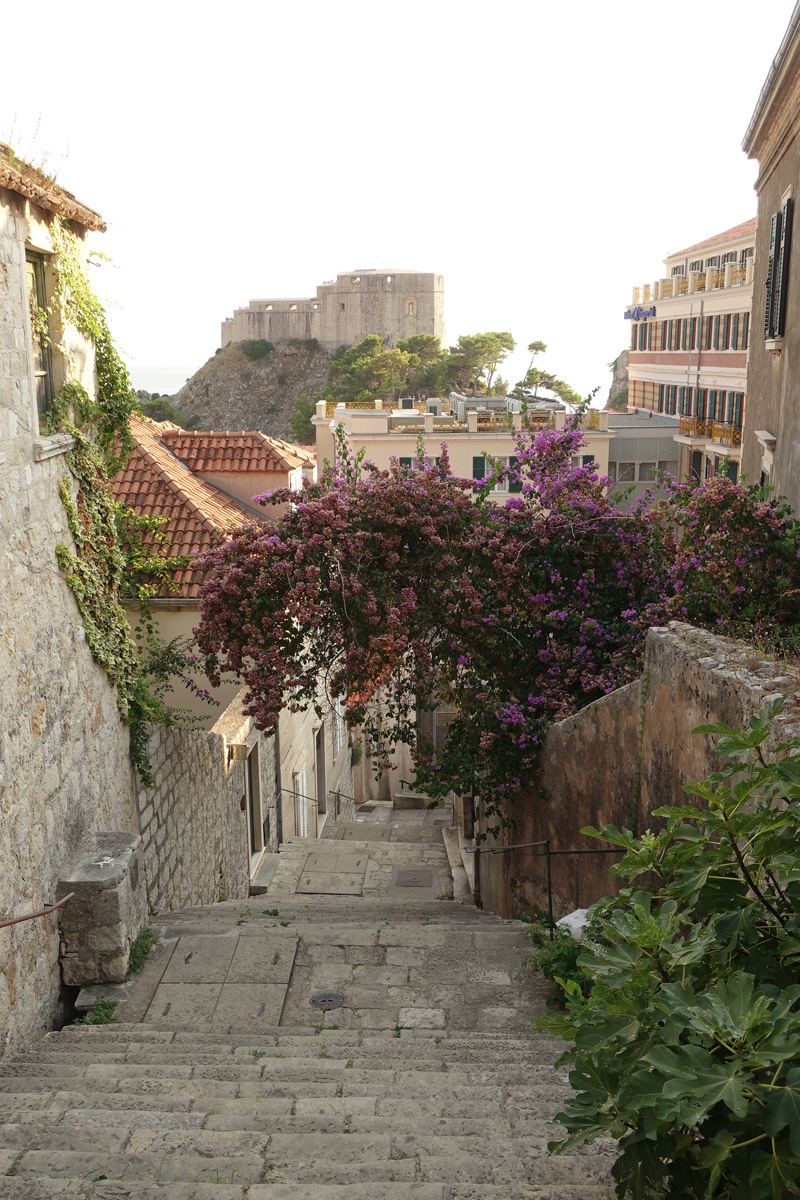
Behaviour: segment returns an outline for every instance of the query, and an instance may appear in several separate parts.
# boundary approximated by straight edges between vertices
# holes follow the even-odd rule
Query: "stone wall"
[[[782,736],[800,732],[800,675],[785,664],[761,659],[746,647],[678,622],[648,632],[646,670],[642,679],[612,693],[549,729],[543,750],[538,789],[514,807],[515,828],[504,831],[498,843],[489,838],[487,846],[511,845],[550,839],[552,849],[598,848],[601,844],[580,834],[582,827],[610,824],[630,828],[639,834],[659,824],[651,813],[661,805],[685,803],[682,785],[702,778],[720,765],[710,736],[692,734],[692,728],[721,721],[735,727],[745,725],[771,695],[784,694],[789,700],[778,722]],[[481,898],[486,909],[508,916],[547,905],[546,864],[539,850],[531,849],[479,855]],[[586,905],[615,890],[617,884],[608,873],[608,855],[554,856],[551,860],[556,916]]]
[[[161,912],[216,902],[221,895],[233,900],[249,895],[249,857],[246,807],[242,807],[246,790],[246,761],[233,746],[246,745],[252,734],[253,745],[263,745],[249,718],[242,718],[240,704],[235,700],[211,731],[152,725],[147,750],[157,787],[153,790],[141,788],[138,794],[140,827],[150,908]],[[270,793],[272,764],[269,753],[259,753],[259,782],[263,794]]]
[[[33,394],[33,360],[24,248],[51,249],[47,215],[11,192],[0,190],[0,643],[3,661],[0,715],[0,921],[37,911],[54,899],[61,869],[91,830],[136,831],[136,807],[127,728],[120,721],[115,694],[101,668],[92,660],[77,605],[57,565],[54,548],[60,542],[72,545],[57,481],[68,473],[64,455],[72,440],[64,436],[40,438]],[[58,918],[55,914],[0,930],[0,1055],[23,1048],[57,1021],[61,1011]],[[88,345],[76,344],[75,360],[80,377],[91,386],[94,362]]]

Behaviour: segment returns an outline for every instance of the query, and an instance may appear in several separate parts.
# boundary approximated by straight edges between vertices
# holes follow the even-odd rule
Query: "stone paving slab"
[[[185,935],[180,938],[162,978],[162,985],[172,984],[195,983],[210,984],[224,982],[236,947],[236,937],[230,934],[219,938],[198,937]]]
[[[228,969],[225,982],[229,984],[234,983],[279,983],[288,985],[299,939],[274,938],[266,935],[262,938],[239,939]]]

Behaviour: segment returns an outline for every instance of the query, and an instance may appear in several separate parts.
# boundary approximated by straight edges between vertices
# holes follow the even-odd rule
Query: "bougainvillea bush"
[[[247,709],[260,729],[273,730],[284,703],[300,708],[319,703],[319,686],[347,703],[349,721],[363,725],[374,746],[388,748],[399,740],[416,747],[418,782],[433,795],[479,788],[490,809],[529,784],[547,725],[634,678],[641,671],[646,627],[679,617],[737,636],[757,625],[763,640],[785,641],[798,618],[798,526],[764,489],[749,489],[724,478],[705,484],[675,484],[658,505],[619,509],[592,468],[576,466],[582,439],[578,414],[564,429],[523,430],[511,465],[490,463],[484,481],[453,477],[445,445],[435,465],[420,452],[413,468],[381,470],[351,459],[341,438],[335,466],[299,495],[282,491],[263,497],[263,504],[293,502],[277,524],[255,523],[209,554],[198,640],[212,681],[223,671],[236,671],[248,687]],[[416,712],[446,701],[457,711],[446,746],[436,760],[417,739]],[[505,504],[490,500],[492,488],[502,480],[511,486]]]

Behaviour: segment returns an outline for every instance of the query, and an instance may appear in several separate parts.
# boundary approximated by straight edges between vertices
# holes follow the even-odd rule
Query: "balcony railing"
[[[644,284],[642,290],[642,303],[649,303],[652,297],[652,288],[650,284]]]
[[[674,295],[678,296],[683,295],[688,293],[689,281],[686,276],[676,276],[674,279]]]
[[[741,446],[742,432],[741,426],[734,425],[726,423],[713,422],[712,433],[712,440],[726,446],[733,448]]]
[[[724,268],[720,269],[714,269],[711,273],[711,285],[713,289],[723,288],[725,284],[725,273]]]
[[[637,286],[633,287],[632,303],[635,305],[639,304],[641,300],[641,288]]]
[[[730,286],[736,286],[743,285],[746,281],[746,275],[747,273],[745,265],[737,265],[732,268],[730,274]]]
[[[673,295],[673,278],[668,279],[661,280],[661,294],[662,298],[671,298]]]
[[[693,416],[681,416],[679,423],[679,435],[698,439],[711,437],[712,433],[712,422]]]

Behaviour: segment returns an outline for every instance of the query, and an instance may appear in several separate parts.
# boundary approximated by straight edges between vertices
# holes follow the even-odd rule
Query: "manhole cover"
[[[432,887],[432,871],[419,870],[397,869],[396,884],[400,887]]]
[[[375,811],[376,805],[360,805],[357,811],[361,813],[370,813]]]
[[[311,1006],[326,1011],[344,1006],[344,996],[337,993],[324,993],[315,994],[310,1001]]]

